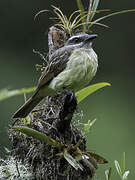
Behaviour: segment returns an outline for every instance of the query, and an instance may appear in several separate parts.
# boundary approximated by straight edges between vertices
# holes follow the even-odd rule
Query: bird
[[[39,103],[42,100],[47,96],[51,96],[58,92],[60,92],[64,90],[65,89],[69,90],[74,91],[74,92],[83,88],[88,85],[97,72],[98,64],[98,59],[97,55],[93,49],[92,45],[93,39],[94,39],[98,36],[95,34],[79,33],[81,34],[76,34],[72,36],[65,42],[64,46],[58,49],[50,56],[50,60],[48,65],[47,66],[39,79],[37,87],[33,95],[14,113],[13,118],[25,118]]]

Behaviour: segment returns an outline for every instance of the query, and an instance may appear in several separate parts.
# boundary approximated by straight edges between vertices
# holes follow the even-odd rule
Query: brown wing
[[[63,48],[59,48],[61,49],[55,51],[55,53],[53,53],[50,59],[51,62],[50,63],[46,68],[42,75],[41,76],[39,80],[37,89],[35,93],[36,93],[40,90],[39,89],[45,86],[55,77],[61,72],[65,69],[66,65],[66,63],[67,63],[72,50],[68,51],[65,51],[65,50],[64,46]]]

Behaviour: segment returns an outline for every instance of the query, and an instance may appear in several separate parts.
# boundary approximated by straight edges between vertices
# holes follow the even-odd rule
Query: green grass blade
[[[128,10],[124,10],[117,12],[112,13],[97,19],[94,21],[92,22],[96,23],[109,17],[111,17],[117,15],[126,13],[135,12],[135,9],[132,9]],[[91,25],[92,27],[92,24]]]
[[[52,5],[53,9],[54,7],[54,12],[56,12],[61,16],[63,20],[65,20],[65,16],[64,15],[60,9]]]
[[[92,11],[96,11],[99,4],[99,0],[94,0],[92,8]]]
[[[122,180],[122,173],[121,168],[117,160],[114,161],[114,162],[116,170],[117,170],[117,172],[121,178]]]
[[[53,25],[60,27],[63,31],[65,30],[65,26],[63,24],[59,23]],[[67,29],[66,28],[66,30],[67,30]]]
[[[121,169],[123,175],[125,171],[125,152],[122,153],[121,162]]]
[[[76,0],[78,8],[80,11],[80,12],[84,12],[85,11],[84,8],[82,1],[83,0]]]
[[[56,10],[55,13],[60,21],[60,23],[62,23],[65,27],[66,25],[65,20],[64,20],[62,16],[61,18],[61,16]]]
[[[88,15],[87,16],[87,23],[91,21],[90,18],[91,20],[91,15],[93,3],[93,0],[89,0]]]
[[[92,8],[92,11],[96,11],[98,7],[99,3],[99,0],[94,0]],[[92,20],[95,14],[96,13],[92,13],[91,16],[91,20]]]
[[[81,18],[83,15],[84,10],[85,12],[84,7],[82,1],[83,0],[76,0],[79,11],[80,9]],[[86,24],[83,25],[83,30],[85,31],[87,28]],[[86,19],[82,18],[82,23],[86,22]]]
[[[112,168],[110,168],[105,171],[106,180],[110,180],[112,171]]]
[[[72,29],[75,29],[81,26],[82,26],[86,25],[89,29],[89,23],[92,27],[92,25],[98,25],[103,26],[108,28],[109,27],[105,25],[100,23],[96,23],[89,21],[86,22],[85,20],[84,23],[79,23],[82,22],[82,19],[87,19],[85,18],[89,16],[88,15],[95,13],[98,13],[98,11],[93,11],[90,13],[84,13],[84,15],[80,17],[78,15],[77,18],[79,17],[79,19],[76,19],[76,17],[72,23],[72,27],[71,25]]]
[[[102,82],[104,83],[99,83],[92,85],[89,86],[77,92],[76,92],[75,96],[76,95],[78,103],[79,103],[83,100],[89,95],[102,88],[106,86],[111,86],[110,83],[106,83]]]
[[[86,23],[86,18],[88,14],[89,13],[83,13],[83,15],[81,15],[81,16],[76,22],[77,25],[79,22],[85,23],[86,25],[87,21]]]
[[[128,178],[128,176],[130,172],[129,171],[125,171],[122,177],[122,180],[127,180]]]
[[[111,179],[112,169],[113,168],[109,168],[108,179],[109,180]]]
[[[109,172],[108,168],[106,171],[105,169],[105,174],[106,180],[109,180],[108,176]]]
[[[106,25],[101,23],[94,23],[92,22],[88,24],[93,25],[97,25],[107,28],[108,28],[110,27]]]
[[[64,157],[71,166],[77,170],[79,169],[83,171],[83,169],[80,165],[75,158],[73,158],[66,150],[64,153]]]
[[[37,15],[34,16],[34,20],[36,20],[39,15],[43,13],[49,12],[51,11],[44,9],[46,10],[42,10],[35,14]]]
[[[71,21],[73,17],[74,16],[79,13],[80,15],[80,10],[77,10],[73,12],[69,17],[68,21],[71,22]]]
[[[4,100],[11,97],[24,94],[25,93],[29,93],[33,92],[36,88],[37,87],[32,87],[30,88],[23,88],[19,90],[15,89],[17,90],[10,90],[9,92],[9,90],[5,88],[6,89],[1,89],[0,92],[0,101]]]
[[[79,21],[80,23],[82,15],[79,13],[74,19],[72,23],[72,26],[76,26],[74,25],[78,24]],[[85,12],[82,13],[85,14]]]
[[[52,6],[54,9],[54,11],[55,13],[63,24],[65,27],[67,24],[67,22],[63,13],[60,9],[52,5]]]
[[[16,126],[14,127],[13,128],[13,129],[21,132],[22,133],[26,134],[28,136],[32,137],[45,143],[54,147],[60,148],[64,145],[62,144],[48,136],[47,135],[35,130],[34,129],[22,126]]]
[[[90,128],[95,124],[96,120],[96,119],[92,120],[93,121],[90,120],[89,119],[87,123],[84,123],[84,127],[83,128],[85,133],[89,132]]]
[[[71,28],[74,29],[75,29],[83,25],[83,24],[92,25],[90,24],[94,25],[97,25],[102,26],[108,28],[110,27],[104,24],[98,23],[89,22],[87,23],[86,21],[85,23],[81,23]]]

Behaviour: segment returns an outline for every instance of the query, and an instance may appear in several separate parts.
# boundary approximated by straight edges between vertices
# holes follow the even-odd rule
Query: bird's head
[[[75,35],[69,38],[66,42],[64,46],[64,47],[67,46],[65,47],[69,46],[67,47],[78,48],[83,48],[81,47],[87,48],[91,48],[92,44],[92,40],[96,38],[98,36],[95,34],[89,34],[83,33],[81,34]]]
[[[90,34],[82,33],[80,34],[74,35],[69,38],[66,42],[64,46],[60,48],[55,51],[54,52],[50,57],[50,61],[52,61],[56,58],[61,56],[63,57],[62,55],[68,52],[68,54],[69,56],[71,52],[75,49],[83,48],[87,49],[91,49],[92,45],[93,38],[94,39],[98,36],[95,34]],[[66,58],[68,57],[66,56],[65,56]]]

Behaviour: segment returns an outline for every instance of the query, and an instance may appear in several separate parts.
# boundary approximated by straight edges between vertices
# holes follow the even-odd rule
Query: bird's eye
[[[66,43],[66,45],[74,45],[83,41],[82,40],[80,37],[73,37],[75,38],[70,38]]]
[[[80,38],[74,38],[74,43],[79,43],[80,42]]]

